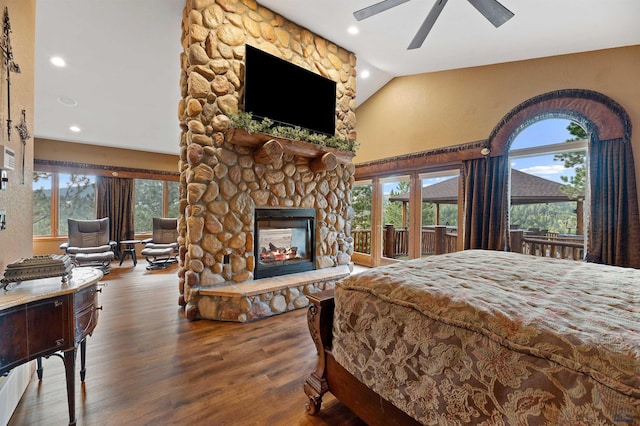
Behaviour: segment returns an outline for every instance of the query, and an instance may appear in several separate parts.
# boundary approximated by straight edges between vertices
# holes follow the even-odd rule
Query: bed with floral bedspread
[[[327,368],[325,358],[330,358],[359,382],[412,419],[424,424],[535,425],[577,425],[640,424],[640,270],[529,256],[506,252],[470,250],[403,262],[353,275],[336,284],[332,325],[320,361],[326,364],[312,373],[323,383],[313,395],[313,379],[305,385],[314,413],[319,409],[322,393],[342,386]],[[346,400],[352,391],[338,391]]]

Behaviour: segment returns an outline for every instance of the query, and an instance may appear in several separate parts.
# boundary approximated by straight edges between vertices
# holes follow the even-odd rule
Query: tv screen
[[[252,113],[254,118],[260,120],[266,117],[272,120],[279,125],[296,126],[316,132],[334,136],[335,129],[336,82],[287,61],[274,56],[249,45],[246,44],[245,69],[244,107],[246,112]]]

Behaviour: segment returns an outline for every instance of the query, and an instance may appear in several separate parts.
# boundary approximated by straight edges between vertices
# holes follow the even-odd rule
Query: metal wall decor
[[[22,144],[22,159],[21,180],[21,184],[25,185],[25,162],[26,144],[27,140],[31,137],[28,130],[26,120],[26,111],[24,108],[22,111],[22,117],[20,125],[15,126],[17,130],[21,140]]]
[[[12,128],[11,127],[12,119],[11,121],[10,85],[11,87],[10,81],[11,73],[20,73],[21,71],[20,67],[14,60],[12,48],[10,40],[11,27],[9,18],[8,9],[6,6],[4,10],[3,29],[3,38],[0,42],[0,49],[2,50],[3,62],[6,68],[7,98],[7,140],[10,141]]]

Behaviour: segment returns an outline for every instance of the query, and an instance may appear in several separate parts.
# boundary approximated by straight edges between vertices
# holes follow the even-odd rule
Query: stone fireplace
[[[336,81],[336,135],[355,140],[355,55],[274,13],[251,0],[187,0],[183,20],[183,44],[181,89],[183,96],[178,111],[182,132],[180,144],[181,198],[179,223],[180,241],[179,302],[190,320],[201,318],[242,322],[307,306],[306,295],[332,287],[336,280],[349,274],[350,257],[353,252],[350,229],[353,213],[351,197],[355,168],[351,161],[353,154],[298,141],[286,140],[230,128],[229,116],[242,109],[245,45],[249,44]],[[261,212],[274,210],[314,212],[313,220],[296,219],[286,223],[270,222],[266,229],[283,232],[296,242],[271,242],[276,250],[289,245],[304,253],[303,261],[294,257],[283,263],[285,275],[273,274],[273,264],[261,259],[264,231],[255,227],[262,221]],[[265,155],[265,146],[274,142],[281,148],[277,155]],[[300,232],[309,227],[310,240],[302,245],[297,239]],[[285,102],[275,93],[273,102]]]

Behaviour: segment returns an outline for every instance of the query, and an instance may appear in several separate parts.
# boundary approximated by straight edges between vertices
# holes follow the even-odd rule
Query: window
[[[33,236],[43,236],[52,235],[52,192],[54,174],[43,172],[34,172],[33,181]]]
[[[382,208],[383,210],[382,223],[384,227],[382,241],[383,241],[382,256],[388,258],[406,258],[408,255],[409,222],[410,202],[401,202],[400,198],[410,193],[410,184],[408,176],[401,176],[382,179]]]
[[[582,230],[584,224],[576,222],[576,214],[577,202],[585,200],[586,168],[586,135],[583,129],[571,121],[562,119],[542,120],[522,131],[514,141],[510,151],[512,171],[511,180],[511,225],[524,229],[535,228],[562,233],[578,233],[575,228]],[[516,174],[513,170],[521,172]],[[531,176],[539,178],[534,180]]]
[[[352,221],[352,235],[354,243],[354,250],[360,253],[371,254],[371,240],[372,196],[372,182],[356,182],[352,191],[352,206],[354,210],[354,218]]]
[[[584,129],[575,123],[564,119],[549,119],[539,121],[523,130],[516,138],[510,150],[511,169],[510,220],[510,228],[524,230],[525,253],[534,250],[539,251],[544,249],[532,244],[528,245],[528,240],[552,239],[556,241],[571,242],[571,245],[582,245],[584,241],[584,208],[587,173],[587,135]],[[551,246],[540,255],[548,255],[565,257],[565,253],[557,252],[557,247]],[[572,258],[577,258],[580,251],[576,251]]]
[[[456,229],[458,220],[458,202],[459,170],[447,170],[442,172],[427,173],[421,176],[422,196],[422,227],[438,225],[444,225]]]
[[[38,237],[62,237],[68,234],[67,219],[96,219],[96,176],[92,175],[75,173],[63,173],[44,171],[35,171],[33,175],[33,236]],[[134,225],[136,233],[152,233],[152,217],[178,217],[179,195],[179,182],[147,179],[135,179]]]
[[[67,218],[81,219],[95,219],[95,176],[80,174],[71,174],[39,172],[35,171],[33,182],[33,207],[34,211],[33,222],[33,235],[38,236],[65,236],[68,232]]]
[[[166,217],[177,218],[179,215],[179,202],[180,198],[179,191],[179,182],[175,181],[166,181],[167,189],[167,195],[168,193],[167,202],[167,212]]]
[[[58,174],[58,235],[68,235],[68,224],[67,219],[71,218],[83,220],[96,218],[96,196],[95,176],[76,174]]]
[[[179,191],[179,182],[144,179],[135,179],[134,228],[137,233],[151,233],[153,229],[152,224],[153,217],[178,217]]]

